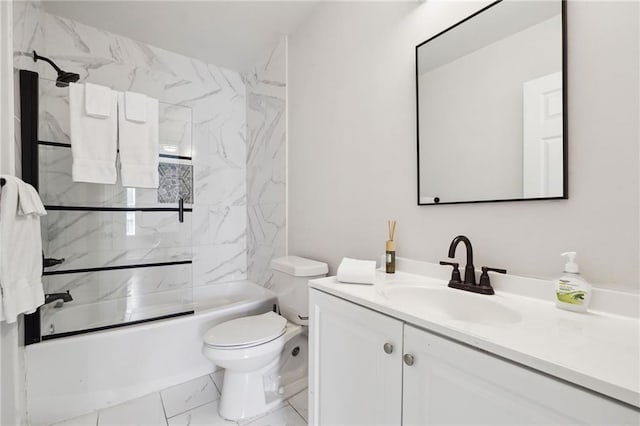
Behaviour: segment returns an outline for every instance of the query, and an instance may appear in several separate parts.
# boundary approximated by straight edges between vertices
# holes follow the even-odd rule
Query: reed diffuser
[[[396,224],[396,220],[388,220],[388,232],[389,238],[386,243],[386,248],[385,265],[386,273],[395,273],[395,259],[396,255],[394,238],[395,236]]]

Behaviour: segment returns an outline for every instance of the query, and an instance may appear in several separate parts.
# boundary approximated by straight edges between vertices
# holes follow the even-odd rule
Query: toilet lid
[[[282,335],[285,331],[287,320],[274,312],[268,312],[264,314],[239,318],[225,322],[213,327],[205,334],[204,339],[205,344],[210,346],[225,347],[255,345],[272,340]]]

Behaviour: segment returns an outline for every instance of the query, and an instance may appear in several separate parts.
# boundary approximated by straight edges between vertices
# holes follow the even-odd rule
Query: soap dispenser
[[[591,295],[591,285],[580,276],[578,264],[575,262],[576,252],[565,252],[560,255],[568,257],[568,262],[565,264],[564,273],[560,278],[555,281],[555,300],[557,308],[580,312],[585,312],[588,307]]]

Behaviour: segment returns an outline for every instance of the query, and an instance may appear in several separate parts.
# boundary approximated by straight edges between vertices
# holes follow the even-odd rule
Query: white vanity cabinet
[[[403,322],[315,290],[310,290],[310,321],[309,340],[310,344],[309,399],[309,425],[400,425],[402,406],[402,356]]]
[[[606,398],[526,368],[490,354],[409,325],[404,324],[404,353],[412,356],[413,364],[403,366],[403,425],[481,424],[502,425],[567,425],[571,424],[618,425],[639,425],[640,413]]]
[[[579,424],[640,425],[640,412],[628,406],[485,352],[413,326],[402,321],[317,290],[310,289],[310,340],[309,425],[440,425],[444,424],[537,425]],[[385,352],[385,342],[394,346],[389,354]]]

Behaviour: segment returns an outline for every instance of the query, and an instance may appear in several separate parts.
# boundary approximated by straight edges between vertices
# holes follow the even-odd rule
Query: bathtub
[[[28,418],[32,426],[46,425],[121,403],[212,372],[215,367],[201,353],[203,335],[212,326],[227,320],[251,314],[258,314],[271,310],[276,302],[274,293],[247,280],[193,288],[193,294],[195,314],[191,315],[86,334],[50,340],[27,346],[25,352]],[[67,309],[59,320],[65,322],[74,313]]]

